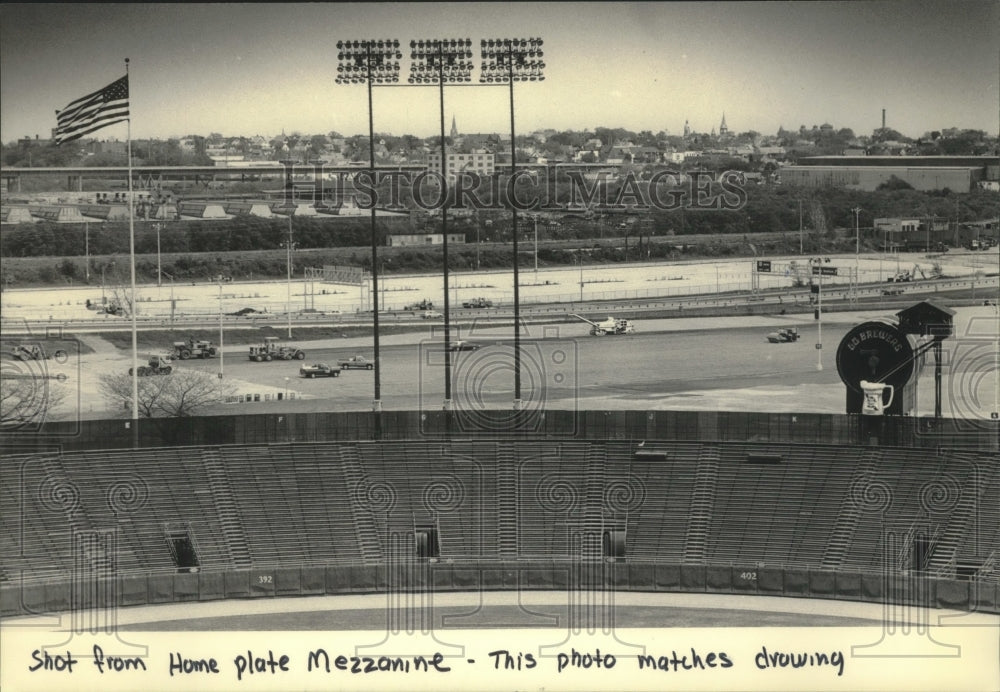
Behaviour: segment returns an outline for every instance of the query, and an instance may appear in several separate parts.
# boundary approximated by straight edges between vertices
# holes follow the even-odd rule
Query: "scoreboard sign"
[[[856,401],[858,409],[848,413],[859,413],[863,394],[859,383],[863,380],[893,385],[899,393],[915,374],[913,345],[907,335],[902,332],[894,320],[874,320],[854,326],[842,339],[836,352],[836,364],[841,379],[848,388],[848,402]],[[903,397],[895,397],[886,414],[903,415]]]
[[[759,260],[756,264],[757,268],[757,272],[768,272],[768,273],[772,271],[771,261],[767,260]]]
[[[815,275],[830,276],[834,276],[838,275],[838,267],[816,266],[812,266],[812,274]]]

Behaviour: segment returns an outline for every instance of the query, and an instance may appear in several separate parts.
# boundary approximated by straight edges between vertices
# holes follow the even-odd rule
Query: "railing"
[[[729,593],[903,604],[922,609],[941,608],[1000,614],[995,585],[992,581],[940,579],[924,574],[898,573],[896,579],[922,579],[922,589],[901,589],[881,571],[833,571],[753,562],[721,564],[683,564],[653,561],[587,561],[555,559],[430,561],[413,558],[392,564],[389,571],[398,582],[429,593],[469,591],[470,573],[477,574],[476,588],[486,590],[566,590],[567,575],[574,572],[578,578],[568,580],[578,588],[597,583],[613,589],[649,592]],[[260,566],[250,569],[185,573],[113,574],[117,588],[94,591],[110,593],[115,602],[88,604],[95,612],[127,606],[188,601],[205,601],[238,598],[338,594],[385,593],[399,585],[385,584],[386,563],[364,565],[356,561],[348,564],[287,565]],[[53,576],[35,581],[15,577],[0,585],[0,615],[7,617],[57,612],[70,609],[72,589],[82,580]],[[103,580],[91,578],[95,585]]]

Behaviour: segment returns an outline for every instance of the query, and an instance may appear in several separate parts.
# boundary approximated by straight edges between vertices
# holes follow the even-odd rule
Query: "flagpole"
[[[129,201],[130,270],[131,286],[130,306],[131,320],[132,355],[132,417],[133,435],[138,447],[138,366],[137,347],[136,286],[135,251],[134,214],[134,202],[132,172],[131,141],[131,117],[130,112],[127,121],[128,195]],[[129,59],[125,58],[126,77],[128,76],[129,64]],[[131,94],[129,90],[129,101],[131,104]]]

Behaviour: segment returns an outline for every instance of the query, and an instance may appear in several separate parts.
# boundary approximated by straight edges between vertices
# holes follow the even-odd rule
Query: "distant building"
[[[1000,157],[991,156],[818,156],[799,159],[798,165],[783,167],[781,175],[781,184],[808,187],[837,187],[873,191],[894,177],[921,191],[949,189],[956,192],[967,193],[980,182],[1000,180]]]
[[[439,245],[443,244],[443,234],[439,233],[412,233],[408,234],[388,234],[388,246],[393,247],[431,245]],[[465,243],[465,237],[463,233],[448,233],[448,243]]]
[[[452,150],[447,152],[447,172],[450,179],[458,172],[471,172],[486,177],[495,174],[496,158],[494,154],[485,150],[479,149],[468,153],[456,153]],[[428,154],[427,169],[440,174],[442,170],[440,152],[433,152]]]
[[[815,188],[820,187],[836,187],[872,191],[895,178],[920,191],[931,191],[948,189],[955,192],[967,193],[977,184],[983,174],[983,169],[968,167],[918,167],[896,166],[873,167],[853,166],[800,166],[785,166],[781,172],[781,183],[786,185]]]
[[[36,134],[34,138],[27,137],[19,139],[17,142],[18,147],[22,148],[32,146],[46,146],[52,143],[53,139],[42,139]]]

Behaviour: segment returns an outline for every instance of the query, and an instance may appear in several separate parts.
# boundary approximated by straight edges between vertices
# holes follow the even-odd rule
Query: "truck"
[[[277,337],[264,337],[264,343],[249,347],[249,360],[256,362],[269,362],[275,360],[305,360],[305,352],[301,349],[293,345],[279,344]]]
[[[614,335],[624,335],[634,333],[634,325],[630,320],[618,318],[608,317],[605,321],[598,323],[576,314],[571,315],[591,325],[590,334],[595,336]]]
[[[469,309],[491,308],[493,305],[492,301],[482,297],[477,298],[463,302],[463,307]]]
[[[53,358],[62,362],[67,356],[66,350],[58,349],[51,354],[47,352],[41,344],[18,344],[12,347],[11,352],[12,356],[23,361],[34,360],[45,360]]]
[[[340,366],[333,366],[323,363],[319,363],[311,365],[303,365],[300,369],[299,373],[300,377],[308,378],[325,377],[339,377],[341,370]]]
[[[172,370],[169,357],[154,355],[148,358],[147,365],[139,365],[137,373],[139,377],[152,376],[167,375],[171,374]],[[131,367],[128,374],[132,376],[134,371]]]
[[[374,362],[363,356],[357,355],[348,358],[338,359],[337,364],[340,369],[363,369],[372,370],[374,367]]]
[[[421,301],[405,306],[404,311],[426,311],[433,310],[434,306],[433,302],[426,299],[421,300]]]
[[[197,340],[192,337],[185,341],[173,342],[173,357],[182,360],[187,360],[193,357],[202,359],[213,357],[217,354],[217,350],[212,342],[204,340]]]

